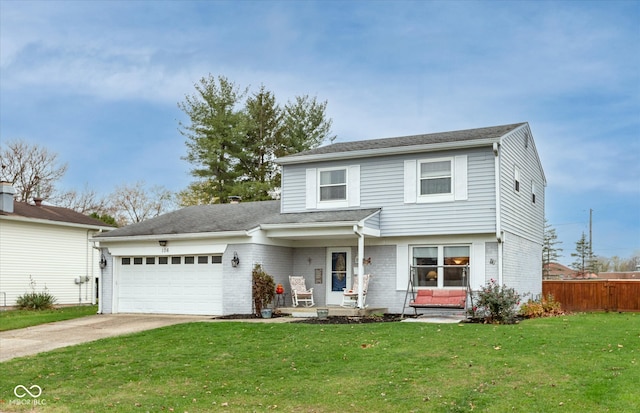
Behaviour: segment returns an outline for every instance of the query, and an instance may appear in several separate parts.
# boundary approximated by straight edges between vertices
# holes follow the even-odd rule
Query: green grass
[[[64,307],[48,310],[13,310],[0,312],[0,331],[4,331],[28,327],[46,323],[65,320],[87,316],[96,314],[97,310],[97,306],[75,306],[71,307]]]
[[[28,411],[34,406],[16,405],[13,390],[16,385],[40,385],[44,391],[38,400],[46,402],[33,410],[40,412],[202,412],[219,411],[240,412],[263,411],[300,412],[633,412],[640,411],[640,313],[613,314],[590,314],[531,320],[515,325],[388,323],[349,325],[318,325],[227,322],[183,324],[95,342],[2,363],[0,379],[0,411]]]

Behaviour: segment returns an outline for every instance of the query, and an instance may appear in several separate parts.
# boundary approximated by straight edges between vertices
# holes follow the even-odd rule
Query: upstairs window
[[[520,170],[516,165],[514,168],[514,188],[516,192],[519,192],[520,190]]]
[[[335,169],[333,170],[326,170],[320,171],[320,183],[319,187],[320,193],[320,201],[338,201],[347,199],[347,173],[346,169]]]
[[[452,173],[451,160],[440,160],[436,161],[426,161],[420,162],[420,195],[423,196],[427,195],[448,194],[452,194]]]
[[[310,168],[306,169],[306,180],[305,203],[307,209],[328,209],[337,208],[356,207],[360,205],[360,165],[350,165],[346,166],[329,168]]]
[[[468,199],[467,177],[468,155],[456,155],[458,156],[426,159],[409,159],[404,161],[404,202],[408,204],[413,203],[436,203],[441,202],[464,201]]]
[[[535,204],[536,202],[536,186],[534,182],[533,181],[531,187],[532,199],[532,203]]]

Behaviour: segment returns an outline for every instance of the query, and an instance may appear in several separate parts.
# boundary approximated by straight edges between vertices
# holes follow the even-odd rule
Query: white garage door
[[[222,295],[223,289],[221,256],[174,256],[172,257],[123,257],[119,259],[118,312],[123,313],[150,313],[173,314],[215,315],[222,315]]]

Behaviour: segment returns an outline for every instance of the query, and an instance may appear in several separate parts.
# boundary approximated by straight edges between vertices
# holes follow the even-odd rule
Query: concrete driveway
[[[113,315],[97,315],[46,324],[22,329],[0,332],[0,363],[14,358],[31,355],[67,346],[93,341],[98,339],[147,330],[183,323],[198,321],[212,321],[211,316],[148,315],[117,314]]]

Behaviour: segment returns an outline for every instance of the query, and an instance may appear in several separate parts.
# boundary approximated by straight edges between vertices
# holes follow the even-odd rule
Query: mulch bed
[[[315,324],[360,324],[369,323],[392,322],[398,322],[402,319],[400,314],[384,314],[380,316],[363,316],[359,317],[351,316],[330,316],[325,319],[319,319],[316,317],[308,318],[304,318],[297,321],[293,321],[294,323]]]
[[[356,317],[348,316],[330,316],[325,319],[318,319],[317,317],[301,318],[298,320],[292,321],[293,323],[316,324],[361,324],[368,323],[391,322],[396,322],[402,319],[400,314],[385,314],[381,315]],[[262,318],[253,314],[234,314],[225,316],[215,317],[215,319],[221,319],[232,320],[236,319],[240,320],[245,319],[258,319]],[[288,315],[283,315],[275,312],[271,318],[284,317],[288,317]],[[409,318],[406,315],[405,318]]]

